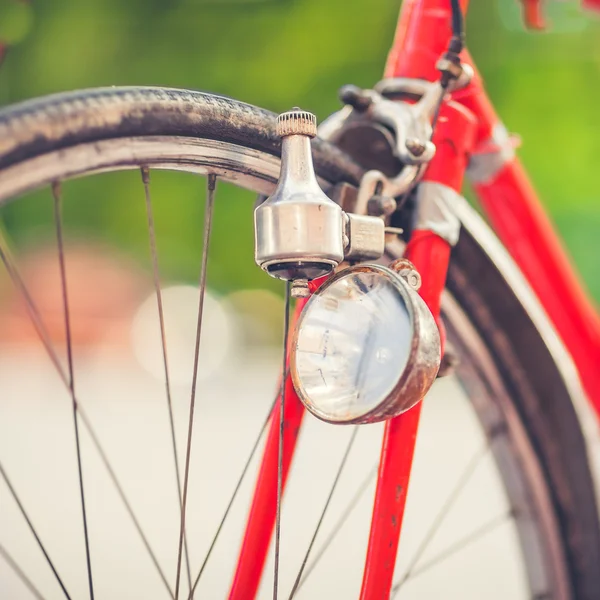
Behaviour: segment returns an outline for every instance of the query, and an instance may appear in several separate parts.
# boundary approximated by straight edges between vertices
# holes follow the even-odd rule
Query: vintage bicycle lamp
[[[434,318],[417,292],[420,285],[420,276],[408,261],[401,259],[388,267],[377,264],[357,264],[341,270],[319,287],[308,301],[296,324],[290,349],[290,370],[295,388],[305,407],[318,418],[333,423],[369,423],[391,418],[414,406],[426,393],[435,379],[440,365],[440,337]],[[310,140],[316,133],[316,118],[311,113],[295,110],[279,116],[277,126],[282,142],[281,174],[275,192],[255,210],[256,262],[271,276],[290,281],[307,281],[331,273],[348,255],[354,260],[378,259],[384,254],[385,236],[382,218],[347,214],[322,191],[317,181],[312,162]]]
[[[420,282],[418,274],[407,267],[407,261],[401,261],[400,270],[375,264],[359,265],[342,270],[326,282],[313,294],[299,318],[291,346],[290,369],[296,391],[306,408],[320,419],[333,423],[365,423],[381,421],[396,416],[414,406],[426,393],[435,379],[440,365],[440,340],[438,328],[428,308],[417,292]]]
[[[310,280],[330,273],[344,258],[343,220],[343,210],[322,191],[317,181],[312,160],[310,141],[317,133],[316,117],[310,113],[296,109],[279,115],[277,122],[277,133],[282,139],[281,173],[274,193],[255,210],[255,234],[256,238],[255,253],[256,262],[272,276],[287,280],[303,279]]]

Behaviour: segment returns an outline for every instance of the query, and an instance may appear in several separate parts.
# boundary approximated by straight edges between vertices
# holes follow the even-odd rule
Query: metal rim
[[[290,359],[290,373],[297,393],[306,408],[319,419],[334,424],[342,424],[375,423],[398,415],[414,406],[427,392],[435,380],[436,369],[433,375],[426,376],[425,372],[431,369],[427,359],[435,353],[430,347],[424,357],[424,335],[438,339],[437,352],[439,357],[439,338],[433,318],[427,319],[429,312],[420,298],[395,271],[379,264],[362,264],[343,269],[330,278],[312,295],[299,319],[293,335]],[[360,273],[376,273],[383,276],[391,283],[402,298],[410,320],[412,334],[408,359],[396,383],[383,400],[374,408],[365,411],[352,419],[337,419],[318,409],[309,398],[300,379],[296,365],[299,337],[303,322],[312,303],[333,285],[349,274]]]
[[[219,178],[259,193],[268,194],[274,189],[279,173],[279,159],[269,154],[250,148],[213,140],[173,136],[156,136],[113,139],[75,146],[36,157],[14,165],[0,172],[0,204],[60,179],[71,179],[109,171],[137,169],[142,165],[155,169],[165,169],[189,172],[201,175],[217,174]]]

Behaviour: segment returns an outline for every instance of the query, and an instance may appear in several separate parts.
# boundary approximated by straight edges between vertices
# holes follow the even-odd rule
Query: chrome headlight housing
[[[327,422],[343,424],[378,422],[395,416],[414,406],[428,391],[436,377],[440,364],[440,335],[433,316],[415,289],[393,269],[375,264],[352,266],[339,272],[322,285],[310,298],[298,320],[291,346],[290,367],[295,389],[306,408],[317,417]]]

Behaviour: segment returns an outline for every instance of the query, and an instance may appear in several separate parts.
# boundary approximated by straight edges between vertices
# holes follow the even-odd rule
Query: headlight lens
[[[326,421],[340,423],[373,422],[398,414],[418,401],[422,394],[415,398],[415,383],[410,376],[410,386],[403,385],[419,352],[419,335],[425,320],[433,350],[429,347],[426,388],[431,385],[439,367],[439,335],[432,316],[416,292],[394,271],[378,265],[363,265],[347,269],[339,273],[321,287],[308,302],[298,322],[291,357],[292,375],[297,392],[305,405],[313,414]],[[423,385],[418,385],[417,395],[422,391]]]

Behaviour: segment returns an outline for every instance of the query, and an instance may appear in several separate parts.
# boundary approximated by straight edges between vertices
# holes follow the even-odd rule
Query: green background
[[[400,0],[55,0],[25,4],[10,0],[0,0],[0,36],[15,43],[0,70],[0,105],[32,97],[75,88],[111,85],[158,85],[208,90],[281,112],[297,104],[316,113],[320,120],[339,107],[336,90],[346,82],[368,87],[379,80],[395,26]],[[600,300],[600,164],[600,19],[580,13],[577,2],[546,2],[553,27],[546,34],[523,32],[516,0],[473,0],[467,24],[468,44],[485,78],[490,94],[509,130],[518,133],[523,141],[520,154],[541,196],[594,296]],[[101,182],[75,182],[65,189],[65,217],[71,236],[89,237],[95,231],[133,256],[147,254],[143,199],[139,178],[133,173],[104,176]],[[170,279],[193,280],[197,274],[202,222],[203,189],[195,177],[155,173],[152,186],[160,246],[166,249],[161,267]],[[223,292],[242,287],[272,285],[252,264],[251,198],[246,193],[228,188],[217,207],[210,277],[212,287]],[[50,234],[51,205],[47,191],[3,209],[3,220],[16,244],[32,244]]]

